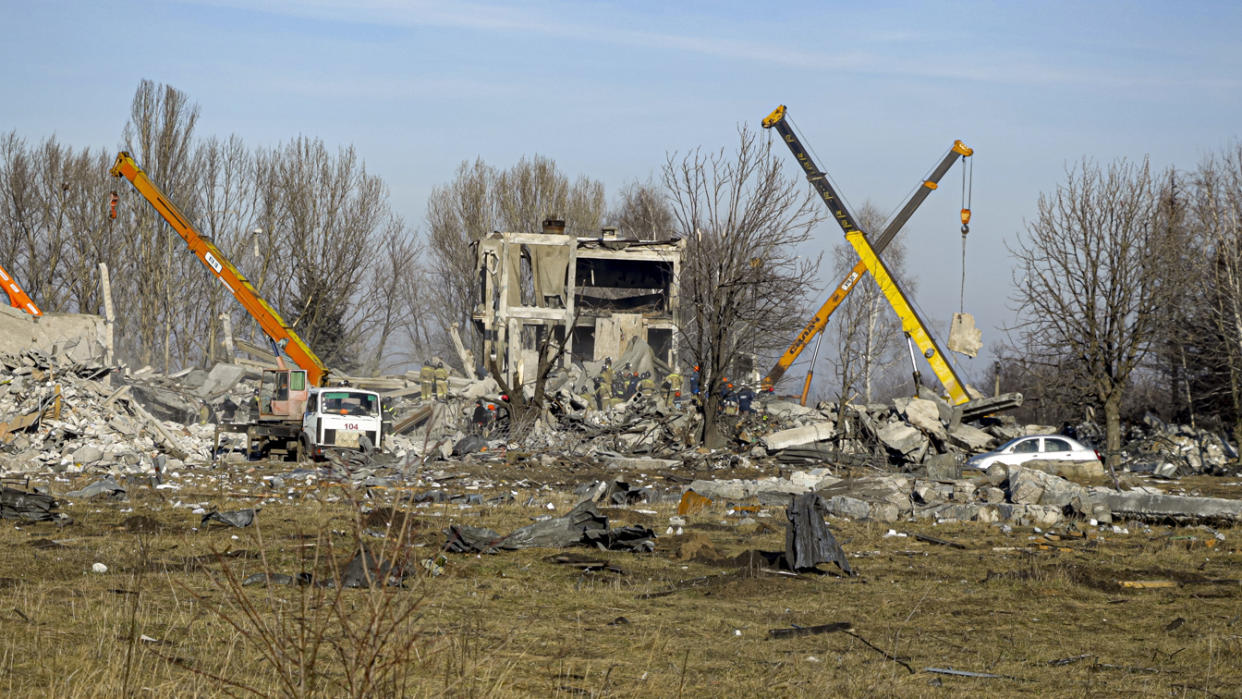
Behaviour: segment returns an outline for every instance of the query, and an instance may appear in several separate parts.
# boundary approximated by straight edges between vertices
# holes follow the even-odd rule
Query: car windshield
[[[322,413],[356,416],[374,416],[378,414],[378,401],[376,395],[360,391],[333,391],[320,393]]]

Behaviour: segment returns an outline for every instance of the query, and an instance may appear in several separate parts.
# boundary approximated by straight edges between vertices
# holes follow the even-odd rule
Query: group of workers
[[[689,375],[689,396],[682,396],[686,380],[675,368],[661,381],[658,392],[655,381],[650,371],[638,372],[633,370],[628,363],[619,371],[615,371],[610,358],[605,358],[604,365],[594,383],[597,410],[602,410],[637,398],[644,406],[654,404],[667,408],[680,409],[685,402],[697,406],[701,405],[700,367],[695,365]],[[725,377],[719,381],[719,393],[725,413],[730,414],[753,412],[753,402],[756,397],[755,391],[748,386],[737,387]]]
[[[420,370],[421,397],[423,401],[428,401],[434,397],[439,400],[446,400],[448,396],[448,386],[449,372],[443,361],[435,358],[432,362],[424,363]]]

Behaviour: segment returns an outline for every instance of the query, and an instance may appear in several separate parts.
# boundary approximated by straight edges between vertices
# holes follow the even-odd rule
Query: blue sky
[[[869,200],[892,212],[956,138],[975,148],[974,204],[965,309],[976,314],[989,344],[1010,321],[1010,262],[1005,246],[1033,215],[1038,194],[1054,190],[1069,165],[1086,156],[1101,161],[1150,155],[1153,165],[1188,167],[1237,140],[1242,122],[1242,3],[1096,2],[851,2],[594,2],[464,3],[382,0],[281,2],[5,2],[5,41],[0,43],[0,128],[36,141],[52,134],[70,145],[115,149],[135,86],[144,77],[183,89],[202,107],[199,136],[237,134],[252,146],[274,144],[300,134],[355,146],[371,170],[389,182],[393,205],[413,227],[422,225],[427,192],[450,178],[457,163],[478,157],[501,168],[535,152],[554,158],[567,173],[600,179],[613,194],[628,182],[655,175],[669,152],[734,145],[738,123],[756,124],[778,104],[786,104],[800,132],[854,209]],[[960,267],[959,173],[956,168],[903,231],[918,280],[918,303],[936,323],[944,323],[957,308]],[[830,222],[821,230],[821,249],[838,242],[841,234]],[[977,360],[962,363],[968,375],[983,369]]]

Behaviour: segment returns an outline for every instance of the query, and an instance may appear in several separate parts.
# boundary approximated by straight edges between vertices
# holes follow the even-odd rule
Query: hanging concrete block
[[[982,332],[976,328],[973,315],[964,313],[955,313],[953,316],[948,341],[948,349],[972,357],[976,357],[982,346],[981,338]]]

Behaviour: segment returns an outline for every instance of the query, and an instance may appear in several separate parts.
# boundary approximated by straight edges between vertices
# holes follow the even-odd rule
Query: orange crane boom
[[[0,283],[8,294],[11,306],[23,310],[36,317],[43,316],[42,311],[16,281],[4,268],[0,265]]]
[[[307,379],[312,386],[323,386],[326,382],[328,371],[324,364],[283,319],[262,297],[254,287],[211,241],[197,232],[184,215],[147,176],[127,152],[120,152],[109,173],[116,177],[124,176],[184,240],[195,255],[244,307],[276,345],[288,355],[296,365],[307,372]]]

